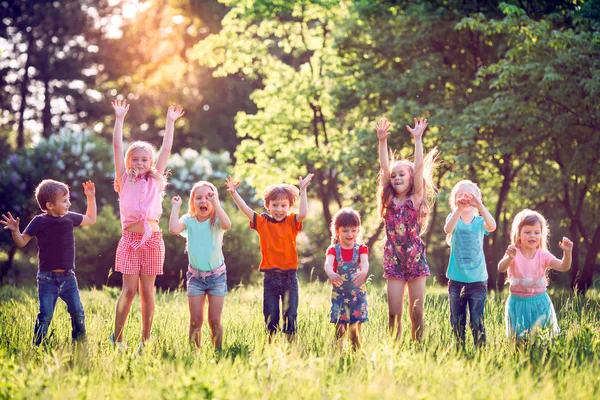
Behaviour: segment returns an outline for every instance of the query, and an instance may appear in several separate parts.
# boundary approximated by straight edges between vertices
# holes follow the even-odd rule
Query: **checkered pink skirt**
[[[163,266],[165,258],[165,247],[162,235],[162,232],[153,232],[150,238],[141,247],[134,249],[133,247],[141,241],[143,233],[137,233],[124,230],[122,237],[119,242],[116,254],[115,270],[125,275],[163,275]]]

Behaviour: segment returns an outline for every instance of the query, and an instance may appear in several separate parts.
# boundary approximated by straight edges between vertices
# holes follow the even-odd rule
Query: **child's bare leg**
[[[421,341],[423,336],[423,329],[424,325],[423,320],[423,309],[425,293],[425,289],[426,277],[421,277],[408,282],[410,316],[412,327],[411,332],[413,341]]]
[[[155,308],[154,287],[156,276],[154,275],[140,275],[139,278],[140,298],[141,302],[142,326],[142,342],[147,341],[150,337],[153,319],[153,316]]]
[[[196,296],[189,296],[188,301],[190,313],[190,318],[189,341],[194,344],[199,349],[201,345],[202,329],[204,317],[204,306],[207,295],[203,294]]]
[[[118,300],[116,307],[114,338],[116,342],[121,342],[122,340],[123,333],[131,306],[137,292],[138,286],[138,275],[123,275],[122,291]]]
[[[389,309],[389,331],[393,336],[395,331],[395,338],[400,340],[402,325],[401,320],[403,309],[403,299],[406,285],[406,281],[392,278],[386,280],[387,281],[388,311]]]
[[[220,350],[222,347],[223,327],[221,321],[221,317],[224,304],[225,296],[220,296],[208,295],[208,319],[209,325],[211,329],[211,337],[213,345],[215,349]]]
[[[350,337],[353,348],[355,350],[359,349],[361,345],[360,342],[360,336],[361,324],[362,323],[359,322],[352,324],[350,326]]]

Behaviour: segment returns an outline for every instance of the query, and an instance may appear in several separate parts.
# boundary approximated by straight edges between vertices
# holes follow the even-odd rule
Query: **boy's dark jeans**
[[[280,309],[280,300],[282,304],[283,316],[283,327],[282,331],[288,334],[295,334],[297,326],[296,321],[297,317],[298,299],[298,282],[295,269],[294,271],[276,272],[268,271],[264,273],[263,282],[264,286],[263,311],[266,326],[269,334],[273,334],[279,329]]]
[[[470,283],[466,283],[449,280],[448,284],[448,288],[450,308],[450,318],[453,331],[459,343],[464,346],[465,341],[466,319],[468,306],[470,317],[470,327],[473,335],[475,348],[485,344],[486,338],[484,320],[485,301],[487,296],[487,281]]]
[[[57,299],[60,297],[67,305],[67,310],[71,317],[72,331],[72,340],[84,339],[86,334],[84,309],[80,299],[80,295],[75,274],[73,270],[68,270],[64,272],[38,272],[37,277],[39,305],[39,313],[35,324],[33,342],[34,345],[40,345],[47,334],[53,315]]]

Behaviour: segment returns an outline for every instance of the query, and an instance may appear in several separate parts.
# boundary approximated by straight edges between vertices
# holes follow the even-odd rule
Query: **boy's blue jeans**
[[[279,329],[280,311],[280,300],[283,307],[283,327],[282,331],[288,334],[295,334],[297,327],[296,320],[299,297],[298,290],[298,282],[295,269],[294,271],[276,272],[268,271],[264,273],[263,281],[264,285],[263,310],[265,321],[269,334],[273,334]]]
[[[80,299],[80,295],[75,274],[73,270],[68,270],[64,272],[38,272],[37,277],[39,305],[39,312],[35,324],[33,342],[34,345],[40,345],[47,334],[53,315],[57,299],[60,297],[67,305],[67,310],[71,317],[72,331],[72,340],[85,339],[86,334],[84,309]]]
[[[459,343],[464,346],[465,340],[465,336],[467,313],[467,307],[469,308],[470,320],[470,327],[473,335],[475,348],[485,344],[486,338],[484,320],[485,301],[487,296],[487,281],[466,283],[449,280],[448,284],[448,288],[450,308],[450,318],[453,331]]]

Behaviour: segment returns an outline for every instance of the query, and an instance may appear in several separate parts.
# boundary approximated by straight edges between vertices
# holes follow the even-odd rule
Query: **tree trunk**
[[[587,249],[587,252],[583,267],[581,278],[577,284],[577,288],[578,292],[585,294],[588,289],[592,287],[593,281],[593,277],[596,267],[596,262],[598,254],[600,251],[600,225],[598,225],[595,230],[593,238],[590,244]]]
[[[48,74],[44,72],[43,80],[44,88],[45,92],[44,107],[42,111],[42,119],[43,131],[42,133],[43,137],[48,138],[52,135],[51,112],[51,95],[50,80]]]
[[[31,31],[28,36],[28,48],[26,54],[26,61],[24,69],[24,73],[20,88],[20,94],[21,102],[19,108],[19,115],[17,135],[17,148],[21,150],[24,146],[24,115],[27,103],[27,99],[29,82],[29,74],[28,70],[31,63],[31,57],[30,53],[34,50],[32,50],[34,38]]]
[[[12,246],[8,251],[8,260],[4,263],[3,264],[0,269],[0,283],[4,284],[4,280],[12,266],[14,256],[17,250],[17,246]]]

